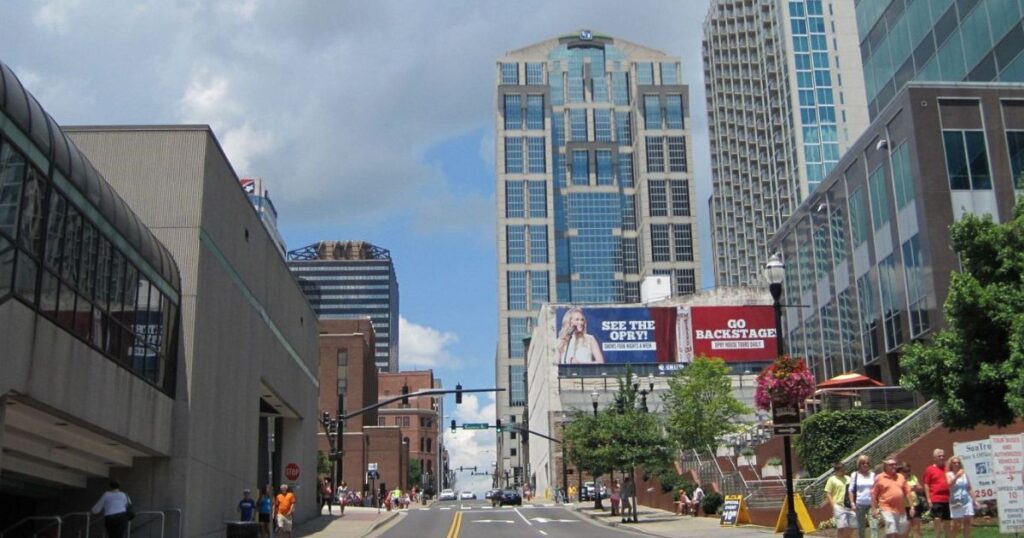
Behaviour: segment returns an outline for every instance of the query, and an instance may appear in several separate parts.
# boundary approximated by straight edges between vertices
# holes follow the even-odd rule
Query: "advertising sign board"
[[[680,331],[680,348],[681,362],[690,362],[697,356],[718,357],[728,362],[757,361],[770,361],[777,357],[777,343],[774,310],[772,306],[750,305],[752,306],[707,306],[679,307],[680,328],[690,325],[691,329],[687,335],[685,329]]]
[[[558,307],[556,311],[554,333],[559,364],[608,364],[676,362],[676,308],[602,308]]]
[[[996,500],[995,476],[992,457],[992,446],[989,438],[970,442],[957,442],[953,444],[955,454],[960,457],[965,471],[971,483],[975,500]]]
[[[992,447],[992,459],[994,466],[1000,529],[1001,534],[1017,533],[1024,531],[1024,434],[991,436],[989,439]]]

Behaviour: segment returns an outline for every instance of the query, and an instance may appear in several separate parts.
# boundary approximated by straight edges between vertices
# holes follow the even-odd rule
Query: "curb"
[[[603,526],[615,528],[621,528],[630,530],[644,535],[661,537],[661,535],[652,533],[632,524],[624,524],[620,521],[607,521],[597,514],[590,512],[585,512],[577,508],[576,513],[583,515]]]
[[[396,511],[391,512],[383,517],[376,520],[371,524],[361,536],[364,538],[370,535],[383,525],[389,522],[393,519],[398,516],[400,512]]]

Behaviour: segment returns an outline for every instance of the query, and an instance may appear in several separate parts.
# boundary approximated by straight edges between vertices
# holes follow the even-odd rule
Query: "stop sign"
[[[284,473],[286,479],[290,481],[295,481],[299,478],[300,474],[300,468],[298,464],[294,463],[289,463],[285,466]]]

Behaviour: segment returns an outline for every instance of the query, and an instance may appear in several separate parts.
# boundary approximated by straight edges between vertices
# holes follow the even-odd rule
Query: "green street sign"
[[[483,430],[489,428],[489,424],[485,423],[463,423],[463,429],[470,430]]]

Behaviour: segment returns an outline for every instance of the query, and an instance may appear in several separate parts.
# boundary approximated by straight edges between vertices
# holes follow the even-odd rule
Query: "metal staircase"
[[[26,517],[7,528],[0,531],[0,538],[76,538],[103,537],[103,517],[95,516],[89,512],[74,512],[62,515]],[[128,537],[165,538],[172,535],[168,534],[168,525],[174,524],[177,531],[173,536],[181,537],[182,509],[169,509],[160,511],[136,511],[136,518],[129,523]]]

